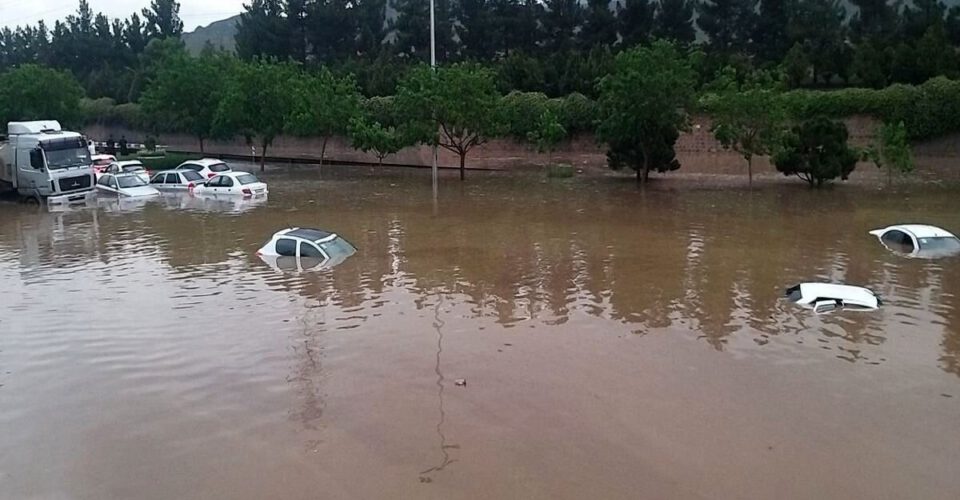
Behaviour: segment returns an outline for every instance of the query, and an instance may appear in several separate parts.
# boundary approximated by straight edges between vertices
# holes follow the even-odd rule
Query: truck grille
[[[91,175],[84,175],[82,176],[68,177],[59,179],[60,192],[65,192],[74,191],[91,187]]]

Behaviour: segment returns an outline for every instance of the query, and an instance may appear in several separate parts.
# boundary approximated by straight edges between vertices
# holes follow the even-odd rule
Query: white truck
[[[94,196],[95,175],[86,140],[81,134],[62,130],[60,124],[52,119],[43,121],[11,122],[7,125],[7,140],[0,143],[0,189],[5,184],[16,191],[22,199],[39,203],[45,201],[50,204],[63,204],[91,201]]]

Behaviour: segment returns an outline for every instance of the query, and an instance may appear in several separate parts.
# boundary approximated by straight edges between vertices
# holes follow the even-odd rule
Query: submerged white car
[[[205,178],[211,178],[221,173],[232,171],[231,168],[221,160],[209,158],[204,158],[197,160],[190,160],[182,163],[175,169],[180,170],[192,170],[200,174]]]
[[[317,229],[301,228],[291,228],[277,232],[257,253],[266,263],[279,270],[310,270],[333,267],[341,263],[356,252],[356,248],[337,234]]]
[[[102,170],[102,173],[106,173],[118,175],[126,173],[135,174],[146,182],[150,183],[150,173],[139,160],[129,160],[127,161],[121,161],[112,163]]]
[[[918,224],[903,224],[870,231],[870,234],[876,236],[885,247],[892,251],[909,257],[932,258],[960,254],[960,239],[951,233],[941,228],[935,226]]]
[[[149,181],[150,185],[160,190],[167,191],[186,191],[191,189],[204,182],[204,178],[197,172],[190,170],[168,170],[157,172]]]
[[[788,300],[797,304],[804,308],[813,310],[817,314],[823,314],[838,310],[861,311],[870,311],[877,310],[882,304],[881,299],[872,291],[866,288],[856,286],[824,283],[801,283],[787,289],[785,294]]]
[[[120,196],[131,197],[141,197],[156,196],[160,194],[158,190],[150,186],[140,177],[136,174],[102,174],[98,180],[96,186],[99,192],[113,194]]]
[[[194,187],[194,194],[207,194],[249,196],[261,196],[267,194],[267,185],[259,180],[252,174],[245,172],[227,172],[215,176],[204,183]]]

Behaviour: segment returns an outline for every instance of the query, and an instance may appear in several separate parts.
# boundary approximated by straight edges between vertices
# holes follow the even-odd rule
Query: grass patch
[[[547,166],[547,178],[572,178],[575,173],[573,166],[566,164],[555,164]]]

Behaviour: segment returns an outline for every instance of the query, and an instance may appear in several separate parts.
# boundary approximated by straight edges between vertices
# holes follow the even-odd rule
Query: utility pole
[[[430,43],[431,67],[436,73],[436,51],[435,28],[435,0],[430,0]],[[432,183],[434,200],[436,200],[438,195],[438,149],[436,144],[434,144],[432,154]],[[436,110],[433,110],[435,117]]]

